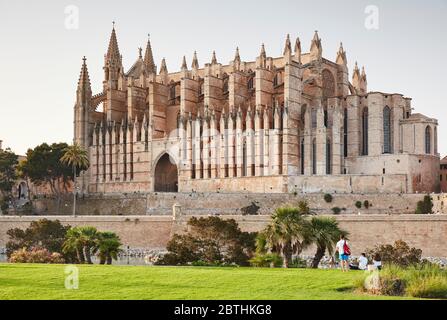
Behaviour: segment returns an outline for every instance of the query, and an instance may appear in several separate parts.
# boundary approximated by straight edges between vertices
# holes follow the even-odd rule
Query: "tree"
[[[415,213],[418,214],[430,214],[434,212],[432,212],[433,204],[432,200],[430,196],[431,195],[425,195],[422,201],[418,201],[417,203],[417,207]]]
[[[310,243],[314,243],[317,248],[316,253],[312,262],[312,268],[317,268],[327,249],[329,255],[333,255],[335,246],[337,242],[342,234],[346,236],[349,234],[345,231],[339,228],[338,222],[334,218],[328,217],[313,217],[310,221],[308,233],[310,237],[309,239]]]
[[[65,143],[55,143],[51,145],[44,143],[32,149],[28,149],[26,156],[26,160],[21,167],[23,174],[30,178],[31,182],[37,185],[41,185],[48,184],[52,192],[57,198],[57,206],[59,211],[62,193],[67,190],[68,183],[72,178],[72,168],[69,166],[61,162],[60,160],[64,153],[64,150],[69,146]]]
[[[283,258],[283,267],[288,268],[293,254],[300,254],[304,248],[308,245],[309,241],[308,226],[309,222],[305,219],[305,215],[300,209],[287,207],[281,207],[283,208],[278,208],[272,216],[272,222],[268,225],[264,231],[266,246],[273,252],[277,252],[281,254]],[[304,212],[309,212],[302,203],[301,207],[305,209]]]
[[[85,263],[92,264],[92,260],[91,258],[97,251],[99,247],[100,237],[100,233],[95,227],[87,226],[81,226],[79,227],[75,227],[68,230],[66,240],[63,246],[63,251],[66,253],[72,252],[76,252],[78,259],[80,263]]]
[[[85,257],[83,249],[84,245],[83,239],[80,231],[79,228],[70,228],[67,232],[65,241],[63,245],[63,253],[66,254],[70,254],[75,253],[77,258],[78,262],[82,264],[85,263]]]
[[[84,149],[78,144],[76,143],[71,146],[65,147],[63,156],[60,159],[61,162],[67,165],[72,167],[73,173],[73,206],[73,216],[77,215],[76,214],[76,194],[77,192],[76,187],[76,183],[77,167],[80,171],[87,170],[89,166],[88,152]]]
[[[377,245],[375,248],[367,250],[367,255],[373,259],[377,259],[379,257],[383,264],[392,264],[397,265],[403,267],[407,267],[416,265],[421,262],[422,250],[414,247],[410,247],[405,241],[401,240],[397,240],[393,245],[389,244]]]
[[[107,263],[108,265],[112,264],[112,260],[118,260],[118,253],[120,252],[120,248],[122,244],[119,237],[115,233],[111,232],[102,232],[99,234],[98,255],[100,260],[100,264],[104,264]]]
[[[1,209],[2,211],[8,208],[8,201],[13,199],[12,194],[12,190],[17,178],[16,168],[18,163],[18,156],[9,149],[4,150],[0,150],[0,198],[0,202],[2,202]]]
[[[31,222],[30,226],[24,230],[18,228],[14,228],[7,231],[7,235],[9,236],[9,240],[6,245],[6,251],[8,258],[16,250],[24,248],[29,251],[35,248],[40,248],[48,250],[51,253],[63,253],[62,249],[64,244],[67,231],[71,226],[64,226],[57,220],[40,219],[40,220]],[[69,254],[65,254],[64,259],[68,262],[72,261],[73,257]]]
[[[159,262],[159,264],[174,265],[184,265],[200,261],[209,265],[234,263],[238,265],[249,265],[249,260],[255,248],[255,233],[242,232],[234,219],[224,220],[218,217],[211,217],[191,218],[188,222],[189,229],[187,234],[173,236],[167,245],[168,253]]]

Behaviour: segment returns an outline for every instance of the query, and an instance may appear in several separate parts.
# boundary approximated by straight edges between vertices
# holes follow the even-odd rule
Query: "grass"
[[[394,265],[387,265],[380,273],[380,292],[391,295],[403,295],[421,298],[428,298],[447,299],[447,271],[435,265],[413,266],[404,268]],[[364,289],[364,281],[361,279],[356,279],[356,287],[360,289]]]
[[[355,271],[344,273],[338,270],[288,269],[251,268],[177,267],[121,266],[79,265],[79,290],[67,290],[64,286],[65,277],[63,265],[23,264],[0,264],[0,300],[13,299],[155,299],[192,299],[228,299],[232,300],[241,299],[310,299],[398,299],[398,297],[373,296],[357,292],[354,288],[355,282],[363,277],[363,272]]]

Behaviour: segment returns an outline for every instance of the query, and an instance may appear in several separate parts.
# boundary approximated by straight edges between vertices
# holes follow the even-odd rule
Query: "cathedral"
[[[293,43],[287,35],[281,57],[271,57],[263,44],[257,57],[251,61],[242,61],[237,47],[233,60],[226,64],[220,63],[214,51],[210,61],[201,66],[195,51],[190,65],[184,56],[180,71],[169,72],[165,59],[157,66],[154,61],[151,44],[148,40],[144,55],[141,48],[134,64],[126,72],[119,49],[116,30],[114,26],[105,56],[103,90],[95,95],[92,91],[85,56],[77,88],[74,112],[74,141],[89,151],[90,167],[77,181],[83,193],[188,192],[281,193],[422,193],[438,191],[440,161],[437,149],[437,120],[413,111],[410,98],[397,93],[368,92],[366,71],[356,64],[350,77],[346,52],[341,43],[333,61],[323,57],[322,41],[316,31],[308,52],[304,52],[299,37]]]

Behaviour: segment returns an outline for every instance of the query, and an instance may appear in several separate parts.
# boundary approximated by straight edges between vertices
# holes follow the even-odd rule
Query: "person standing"
[[[348,262],[350,253],[351,255],[350,249],[344,235],[341,235],[339,240],[336,245],[336,251],[338,251],[341,265],[341,268],[343,272],[347,272],[349,270],[349,266]]]

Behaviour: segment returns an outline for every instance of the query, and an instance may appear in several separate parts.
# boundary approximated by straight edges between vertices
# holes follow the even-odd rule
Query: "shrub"
[[[336,207],[332,208],[333,213],[337,215],[338,214],[340,214],[341,210],[339,207]]]
[[[9,262],[14,263],[51,263],[60,264],[64,263],[64,259],[60,253],[53,252],[53,253],[44,248],[35,247],[34,249],[28,250],[24,248],[14,251],[9,258]]]
[[[7,199],[2,198],[1,200],[0,198],[0,211],[4,214],[6,214],[9,208],[9,205]]]
[[[260,207],[254,202],[252,202],[251,205],[241,208],[242,215],[257,215],[259,211]]]
[[[433,203],[431,198],[430,195],[425,195],[423,200],[418,202],[417,205],[417,207],[415,213],[418,214],[430,214],[432,213]]]
[[[242,232],[234,219],[224,220],[218,217],[197,218],[193,217],[188,221],[189,233],[182,235],[174,235],[168,243],[167,246],[168,253],[156,263],[166,265],[185,265],[199,261],[203,261],[208,264],[226,264],[249,265],[249,259],[252,255],[255,248],[255,241],[256,233],[252,233]]]
[[[327,203],[331,203],[333,199],[332,195],[327,193],[324,195],[324,199]]]
[[[253,258],[249,260],[250,264],[255,267],[281,267],[283,263],[283,260],[281,256],[275,253],[268,253],[266,254],[256,254]]]
[[[298,209],[301,215],[307,215],[311,214],[311,211],[307,201],[300,201],[298,204]]]
[[[362,206],[362,202],[360,201],[356,201],[355,204],[355,205],[359,210]]]
[[[291,264],[288,266],[291,268],[307,268],[307,261],[305,259],[298,257],[297,257],[293,259]]]
[[[366,278],[356,281],[356,287],[363,291],[376,294],[399,296],[405,295],[420,298],[447,298],[447,271],[440,268],[439,266],[431,264],[424,264],[405,268],[394,265],[388,265],[381,271],[375,274],[370,275]],[[376,281],[368,281],[369,278],[374,280],[374,276]],[[370,286],[371,282],[374,285]]]
[[[30,250],[35,247],[46,249],[50,252],[62,253],[62,248],[67,230],[71,227],[67,226],[63,226],[58,220],[53,221],[46,219],[35,221],[33,221],[27,229],[23,230],[18,228],[10,229],[6,232],[9,237],[9,240],[6,244],[6,251],[8,258],[16,250],[24,248]]]
[[[369,209],[370,205],[369,201],[367,200],[366,199],[363,203],[363,205],[365,209]]]
[[[422,250],[415,248],[410,248],[408,244],[402,240],[398,240],[392,245],[389,244],[376,246],[373,250],[367,250],[367,255],[373,258],[377,255],[381,257],[382,263],[387,264],[393,264],[399,266],[405,267],[420,264],[421,260]]]
[[[414,280],[409,283],[406,290],[406,294],[413,297],[426,298],[438,298],[447,299],[447,277],[434,276],[433,277],[419,278]]]

